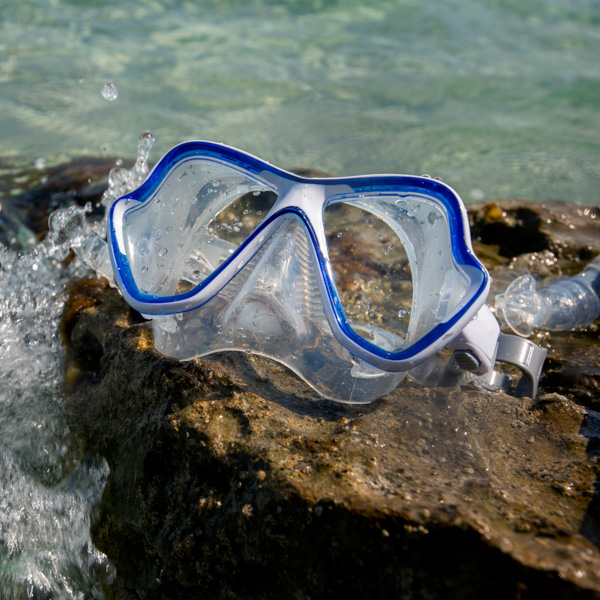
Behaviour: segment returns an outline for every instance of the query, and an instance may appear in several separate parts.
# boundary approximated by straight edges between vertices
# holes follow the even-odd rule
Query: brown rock
[[[114,291],[93,280],[79,286],[62,328],[68,339],[66,412],[72,430],[84,439],[87,452],[105,455],[112,470],[95,525],[94,542],[114,561],[120,575],[113,591],[145,598],[378,598],[600,598],[600,566],[597,481],[600,468],[600,415],[596,414],[599,356],[596,330],[544,337],[550,348],[549,365],[537,400],[459,389],[403,387],[368,406],[348,407],[325,401],[285,369],[266,359],[232,353],[181,363],[155,353],[150,330]],[[586,252],[575,239],[551,238],[563,254],[549,269],[562,268]],[[507,268],[506,252],[502,247],[496,269]],[[525,264],[535,255],[517,257]]]

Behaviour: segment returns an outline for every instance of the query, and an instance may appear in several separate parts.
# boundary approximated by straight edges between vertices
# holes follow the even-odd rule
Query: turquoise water
[[[33,163],[39,157],[52,163],[80,155],[134,156],[138,134],[149,129],[157,138],[153,159],[181,140],[199,138],[227,142],[284,167],[317,167],[337,175],[376,172],[426,173],[444,178],[468,201],[499,198],[559,199],[583,203],[600,204],[600,3],[596,0],[453,0],[423,2],[419,0],[186,0],[2,0],[0,44],[0,152]],[[106,101],[100,92],[107,82],[114,82],[119,98]]]

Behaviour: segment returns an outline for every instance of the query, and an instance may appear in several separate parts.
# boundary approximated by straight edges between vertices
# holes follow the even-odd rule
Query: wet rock
[[[598,329],[544,336],[538,340],[549,346],[550,357],[537,400],[519,399],[499,393],[485,394],[469,388],[424,388],[405,385],[369,406],[348,407],[325,401],[283,367],[259,357],[230,352],[181,364],[154,352],[151,330],[112,288],[91,278],[74,289],[61,328],[66,339],[66,413],[72,430],[83,439],[87,452],[105,455],[112,469],[94,528],[94,542],[115,562],[119,576],[113,591],[123,597],[184,599],[311,598],[600,598],[600,542],[598,480],[600,469],[600,415],[598,411]],[[478,247],[486,248],[491,270],[501,276],[542,263],[549,276],[576,269],[586,257],[600,251],[596,221],[576,208],[527,206],[548,246],[520,254],[495,238],[489,243],[482,228]],[[474,207],[472,219],[485,219],[486,207]],[[582,230],[576,236],[569,222]]]
[[[94,206],[98,204],[107,186],[108,173],[116,164],[115,158],[80,157],[58,165],[36,168],[32,165],[11,164],[4,160],[0,162],[0,243],[11,246],[25,247],[37,239],[41,239],[48,232],[48,218],[51,212],[62,206],[76,203],[82,206],[89,202]]]
[[[587,260],[600,250],[598,236],[600,229],[600,207],[576,206],[562,202],[555,202],[544,204],[531,204],[520,200],[510,202],[489,202],[484,205],[469,207],[469,213],[472,236],[475,241],[494,248],[499,256],[510,259],[533,253],[549,252],[561,258]],[[484,250],[480,257],[485,260]]]

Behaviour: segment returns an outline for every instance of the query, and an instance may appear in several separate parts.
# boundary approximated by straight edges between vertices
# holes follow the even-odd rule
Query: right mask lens
[[[276,193],[260,181],[232,167],[210,159],[194,159],[177,165],[148,199],[140,206],[128,211],[124,218],[124,231],[125,245],[130,267],[137,286],[142,293],[165,297],[185,294],[200,284],[233,254],[265,217],[277,198]]]
[[[464,296],[469,286],[470,280],[454,261],[446,213],[433,199],[422,196],[391,194],[363,194],[353,197],[333,198],[325,207],[324,218],[330,261],[336,281],[336,288],[349,324],[355,332],[369,342],[387,351],[401,350],[426,334],[452,311]]]

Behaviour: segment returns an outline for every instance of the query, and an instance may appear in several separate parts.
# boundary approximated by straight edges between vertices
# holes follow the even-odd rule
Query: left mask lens
[[[259,180],[215,160],[196,158],[176,165],[161,183],[141,205],[127,211],[123,219],[124,242],[131,273],[140,292],[161,297],[180,296],[190,292],[222,265],[248,237],[269,211],[277,197],[275,192]]]

